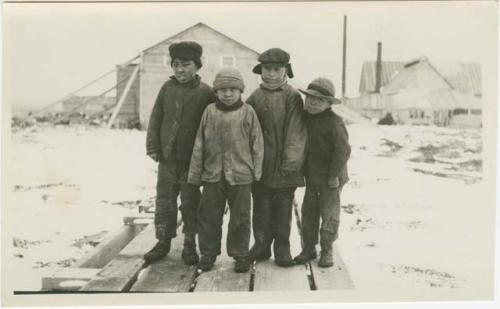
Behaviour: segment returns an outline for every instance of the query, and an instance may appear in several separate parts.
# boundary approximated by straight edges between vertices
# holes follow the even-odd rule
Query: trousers
[[[221,243],[223,219],[226,203],[227,202],[229,206],[230,216],[227,234],[227,252],[230,257],[237,258],[247,257],[249,252],[250,231],[251,217],[251,184],[237,185],[230,185],[224,178],[222,181],[211,183],[204,183],[200,206],[198,213],[199,227],[199,239],[200,251],[202,255],[216,256],[221,253]]]
[[[272,242],[275,257],[281,257],[290,255],[290,244],[289,240],[291,228],[292,210],[292,206],[296,187],[278,188],[271,188],[261,183],[255,183],[253,190],[253,199],[254,203],[253,212],[253,221],[252,219],[255,241],[255,245],[265,247],[270,246]]]
[[[302,219],[302,233],[305,246],[315,246],[318,242],[318,235],[320,240],[321,249],[330,247],[338,237],[339,222],[340,216],[340,194],[341,188],[320,187],[307,185],[301,211]]]
[[[180,209],[183,222],[182,233],[193,235],[197,233],[197,212],[199,205],[201,196],[199,187],[193,185],[186,182],[187,178],[187,168],[178,165],[172,162],[161,160],[158,167],[157,185],[156,188],[157,194],[156,199],[155,218],[154,218],[156,237],[159,240],[168,239],[176,237],[178,208]],[[181,203],[180,207],[178,207],[178,200],[179,194]]]

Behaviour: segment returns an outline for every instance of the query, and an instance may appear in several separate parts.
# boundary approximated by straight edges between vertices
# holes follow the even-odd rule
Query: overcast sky
[[[362,62],[376,59],[376,45],[379,40],[383,43],[383,60],[407,61],[424,54],[433,61],[447,61],[491,63],[491,49],[496,49],[496,13],[494,1],[477,3],[466,2],[430,3],[405,2],[353,3],[227,3],[71,4],[4,4],[4,92],[9,103],[15,107],[23,105],[41,107],[135,56],[142,50],[201,21],[259,52],[271,47],[281,47],[289,52],[297,81],[306,84],[318,75],[333,79],[339,94],[341,89],[342,33],[343,14],[348,16],[347,96],[357,96]]]

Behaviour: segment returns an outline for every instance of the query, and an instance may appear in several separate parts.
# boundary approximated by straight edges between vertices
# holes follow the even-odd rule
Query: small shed
[[[198,73],[204,82],[211,85],[218,70],[226,66],[236,67],[242,73],[247,90],[243,94],[243,98],[247,97],[252,90],[258,87],[260,80],[260,76],[252,73],[252,68],[256,64],[259,53],[250,48],[203,23],[198,23],[142,51],[139,57],[134,61],[125,65],[117,65],[117,100],[120,100],[128,85],[128,81],[137,68],[136,75],[117,114],[118,121],[138,120],[142,129],[147,128],[151,111],[157,95],[162,85],[173,73],[171,68],[168,47],[173,43],[188,40],[198,42],[203,48],[202,62],[203,66]]]

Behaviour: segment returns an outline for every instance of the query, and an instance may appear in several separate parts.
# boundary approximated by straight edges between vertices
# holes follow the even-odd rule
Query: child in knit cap
[[[188,177],[188,182],[194,185],[204,185],[198,214],[199,230],[199,242],[201,257],[199,268],[204,271],[211,270],[217,257],[221,252],[222,226],[226,200],[229,204],[230,216],[227,238],[227,254],[235,259],[235,272],[246,272],[250,269],[249,250],[251,215],[251,187],[253,182],[261,179],[264,147],[260,124],[254,109],[241,101],[241,94],[244,90],[244,83],[240,72],[232,68],[225,68],[218,72],[213,83],[213,89],[216,93],[216,102],[208,106],[203,114],[196,138],[190,165]]]
[[[338,232],[340,212],[340,194],[343,186],[348,180],[346,163],[350,155],[350,146],[348,142],[348,133],[342,119],[332,111],[331,106],[342,102],[334,97],[335,92],[333,83],[325,78],[317,78],[310,83],[307,89],[298,89],[306,95],[305,104],[308,139],[305,166],[306,190],[302,207],[302,236],[304,247],[301,253],[294,259],[296,263],[302,264],[317,257],[315,246],[318,242],[318,232],[320,237],[321,255],[318,265],[322,267],[333,267],[333,258],[332,247],[333,243],[338,237]]]

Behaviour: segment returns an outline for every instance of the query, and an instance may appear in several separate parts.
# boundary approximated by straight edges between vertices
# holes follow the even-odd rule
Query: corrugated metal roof
[[[382,79],[381,83],[382,87],[388,84],[398,72],[403,72],[407,70],[414,70],[418,69],[419,62],[429,64],[443,80],[446,83],[456,90],[465,93],[482,94],[481,81],[481,65],[477,63],[432,62],[423,57],[420,58],[409,62],[385,61],[382,62]],[[372,92],[375,90],[376,61],[367,61],[363,63],[359,90],[361,94]],[[407,63],[414,63],[406,69],[405,67]]]
[[[365,61],[362,67],[361,78],[360,82],[359,91],[361,94],[365,93],[369,93],[375,91],[375,87],[376,81],[375,82],[376,72],[376,61]],[[382,87],[388,83],[392,78],[394,74],[403,69],[405,62],[397,61],[382,61],[382,71],[381,78],[382,76],[381,85]]]
[[[454,89],[465,93],[482,94],[481,73],[481,65],[477,63],[461,63],[439,62],[432,62],[432,64],[436,69],[449,83],[453,85]]]

